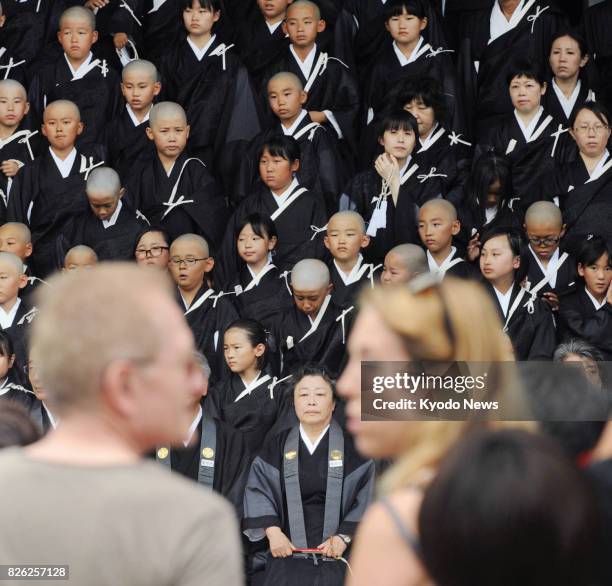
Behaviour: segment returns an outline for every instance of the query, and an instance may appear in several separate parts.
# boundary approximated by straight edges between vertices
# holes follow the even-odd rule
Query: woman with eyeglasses
[[[161,270],[168,270],[169,256],[169,236],[163,228],[152,226],[141,232],[137,239],[134,254],[136,261],[139,265],[155,268]]]

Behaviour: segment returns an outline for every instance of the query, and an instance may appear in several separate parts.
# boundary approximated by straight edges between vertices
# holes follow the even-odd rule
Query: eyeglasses
[[[160,246],[155,246],[150,249],[137,249],[135,252],[136,258],[141,259],[145,259],[149,257],[157,258],[161,256],[163,252],[169,250],[169,247],[165,246],[166,247]]]
[[[579,134],[585,135],[592,131],[596,134],[601,134],[608,130],[609,126],[601,124],[598,124],[594,126],[582,125],[574,128],[575,132]]]
[[[547,237],[541,238],[533,237],[529,237],[529,242],[536,246],[550,246],[556,244],[560,241],[560,237]]]
[[[183,259],[176,257],[172,257],[169,262],[176,266],[180,266],[183,262],[186,266],[193,267],[197,261],[202,261],[207,260],[211,257],[197,258],[190,257]]]

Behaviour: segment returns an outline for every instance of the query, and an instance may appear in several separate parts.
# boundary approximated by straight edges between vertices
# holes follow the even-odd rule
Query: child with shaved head
[[[559,306],[559,295],[566,293],[575,287],[576,281],[576,264],[574,258],[560,248],[560,243],[565,233],[566,226],[563,222],[562,213],[554,203],[546,201],[540,201],[532,204],[526,211],[524,223],[524,229],[528,239],[530,256],[529,269],[527,274],[530,290],[535,293],[551,306],[555,312]]]
[[[71,100],[80,108],[84,128],[78,144],[96,143],[101,145],[104,141],[105,125],[118,115],[123,105],[119,89],[120,80],[118,74],[110,68],[106,60],[94,58],[91,48],[98,39],[95,17],[92,11],[82,6],[73,6],[62,13],[57,38],[64,52],[52,62],[40,68],[33,78],[29,87],[29,98],[36,121],[42,120],[45,105],[56,100]]]
[[[401,283],[407,283],[415,277],[421,274],[429,272],[429,268],[425,251],[420,247],[414,244],[401,244],[391,249],[385,257],[383,268],[381,275],[381,283],[385,285]]]
[[[95,251],[87,245],[76,245],[68,250],[64,258],[63,271],[72,271],[92,268],[98,261],[98,257]]]
[[[86,209],[87,201],[84,194],[85,182],[93,169],[103,164],[103,149],[99,147],[75,146],[77,138],[84,130],[78,107],[71,101],[59,100],[49,104],[45,110],[42,132],[49,142],[49,149],[23,168],[16,177],[7,212],[8,220],[27,224],[32,232],[32,242],[34,249],[31,262],[34,274],[43,279],[51,272],[61,267],[62,260],[56,253],[56,240],[71,219]]]
[[[177,286],[177,300],[184,312],[187,321],[193,333],[197,347],[207,358],[212,370],[212,378],[216,380],[221,377],[224,368],[223,347],[223,334],[227,326],[239,316],[230,301],[210,288],[208,279],[215,263],[214,259],[211,255],[208,242],[198,234],[184,234],[175,239],[171,244],[169,266],[171,275]]]
[[[382,267],[364,262],[364,257],[361,251],[369,246],[370,238],[366,233],[364,219],[355,211],[342,211],[334,214],[330,219],[327,226],[327,231],[324,242],[332,257],[332,261],[330,265],[331,281],[333,287],[332,298],[335,304],[343,308],[347,308],[353,305],[356,296],[361,288],[368,283],[373,288],[375,272]]]
[[[189,233],[195,233],[205,237],[214,248],[219,244],[227,216],[225,201],[211,173],[200,159],[187,156],[186,149],[190,130],[184,109],[174,102],[160,102],[151,108],[148,127],[146,131],[148,138],[155,145],[156,156],[128,181],[128,195],[134,209],[140,210],[149,221],[164,228],[172,238]]]
[[[138,234],[147,226],[145,219],[123,202],[124,190],[118,172],[108,167],[100,167],[93,170],[86,183],[86,194],[89,206],[87,210],[75,217],[65,229],[58,242],[58,246],[67,249],[80,243],[93,249],[100,260],[132,260]]]
[[[333,373],[339,373],[345,360],[345,344],[350,326],[352,308],[344,310],[336,305],[332,300],[332,286],[329,269],[322,261],[314,259],[304,259],[295,265],[291,273],[291,287],[295,307],[276,318],[272,327],[273,338],[276,345],[275,349],[280,357],[280,370],[286,375],[301,363],[314,362],[329,369]]]
[[[457,211],[452,203],[443,199],[435,199],[427,202],[419,209],[418,226],[419,235],[423,244],[427,249],[426,253],[429,270],[433,273],[439,274],[442,279],[448,274],[461,278],[469,278],[478,279],[480,275],[477,269],[458,255],[457,250],[453,245],[453,237],[458,235],[461,227],[457,215]]]

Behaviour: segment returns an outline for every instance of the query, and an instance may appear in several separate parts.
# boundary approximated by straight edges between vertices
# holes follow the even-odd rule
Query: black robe
[[[45,281],[32,274],[32,272],[29,266],[26,266],[25,274],[26,274],[28,280],[26,285],[24,288],[20,289],[19,296],[28,306],[33,306],[33,296],[39,286],[48,284]]]
[[[383,267],[379,265],[368,264],[363,261],[360,264],[360,270],[364,269],[363,274],[353,282],[346,284],[342,278],[338,268],[332,259],[329,266],[331,281],[333,286],[332,293],[332,301],[338,308],[347,309],[354,305],[359,294],[362,289],[368,287],[374,287],[375,283],[379,280],[379,275],[375,274]]]
[[[37,276],[44,278],[55,269],[61,268],[64,259],[57,258],[56,249],[57,238],[69,220],[87,209],[88,204],[85,192],[86,177],[93,166],[98,166],[104,162],[104,153],[100,147],[88,149],[77,149],[77,154],[72,168],[68,177],[64,179],[48,150],[21,169],[16,178],[9,201],[7,216],[8,221],[20,222],[28,225],[32,232],[33,253],[31,259],[32,269]]]
[[[14,14],[9,14],[4,25],[0,30],[0,48],[5,49],[0,56],[0,79],[14,79],[25,85],[28,67],[40,51],[44,41],[44,20],[37,13],[22,11]],[[7,12],[3,3],[3,13]]]
[[[177,0],[164,0],[157,9],[153,12],[154,4],[153,0],[145,0],[145,12],[143,20],[143,41],[144,45],[143,58],[150,60],[159,67],[162,55],[168,47],[173,47],[185,35],[183,25],[181,2]]]
[[[274,263],[280,271],[291,270],[298,261],[307,258],[326,258],[321,234],[315,233],[311,227],[323,228],[327,223],[327,216],[322,198],[314,192],[305,191],[274,220],[278,235],[278,241],[275,251]],[[242,202],[236,210],[228,223],[216,269],[221,283],[227,283],[230,276],[240,270],[242,263],[237,252],[235,237],[235,231],[244,218],[253,213],[269,218],[279,209],[277,202],[269,189],[261,183]]]
[[[577,275],[576,270],[576,262],[570,254],[558,270],[554,288],[549,282],[540,289],[537,296],[541,298],[544,293],[554,293],[558,295],[565,293],[572,289],[576,286]],[[545,276],[545,275],[530,250],[529,252],[528,279],[532,288],[538,285]],[[564,251],[560,250],[560,256]]]
[[[595,89],[598,97],[609,110],[612,106],[612,39],[610,33],[612,22],[612,5],[608,0],[589,7],[584,12],[582,25],[589,47],[589,54],[594,64],[596,72]]]
[[[35,399],[29,413],[30,417],[35,424],[42,435],[46,434],[54,428],[53,424],[49,415],[49,413],[43,404],[39,399]]]
[[[180,293],[177,288],[177,301],[185,313],[186,320],[194,336],[196,348],[206,356],[212,371],[210,382],[218,381],[227,370],[224,359],[223,346],[224,332],[229,325],[239,317],[231,301],[222,296],[217,299],[215,292],[208,293],[210,289],[204,284],[198,291],[190,307],[186,309]],[[205,301],[201,299],[204,295],[208,295]]]
[[[28,412],[32,409],[36,402],[36,397],[32,390],[22,384],[22,376],[16,376],[15,367],[9,370],[6,377],[0,385],[0,404],[4,401],[13,401],[23,406]]]
[[[11,325],[3,330],[12,341],[15,355],[15,361],[13,365],[13,372],[15,377],[15,381],[22,385],[27,384],[25,373],[25,368],[28,362],[29,350],[29,336],[30,324],[36,316],[38,311],[36,307],[28,305],[22,300]]]
[[[566,114],[552,85],[552,79],[548,81],[548,86],[546,92],[542,98],[542,104],[545,110],[552,115],[555,119],[560,121],[567,128],[571,118],[582,106],[587,100],[593,100],[595,96],[590,89],[586,79],[581,78],[581,86],[578,95],[569,117]]]
[[[517,361],[536,360],[546,361],[551,360],[556,346],[556,335],[555,326],[551,310],[544,302],[536,298],[533,302],[533,314],[526,305],[530,300],[530,296],[526,293],[522,298],[520,303],[510,319],[507,328],[507,333],[512,343]],[[491,295],[503,324],[507,322],[507,316],[504,316],[495,292],[490,284],[486,283],[485,285]],[[515,282],[508,308],[508,314],[522,288]]]
[[[72,74],[65,57],[63,53],[55,61],[41,68],[32,80],[27,93],[35,119],[40,126],[46,105],[56,100],[63,99],[72,101],[78,106],[84,128],[76,143],[83,145],[90,143],[103,144],[105,137],[105,125],[120,114],[124,102],[120,89],[120,78],[116,71],[110,68],[105,60],[102,60],[80,79],[72,80]],[[95,55],[90,63],[97,61]]]
[[[446,278],[446,276],[450,276],[462,279],[475,280],[479,281],[483,278],[477,265],[461,257],[459,250],[455,250],[454,254],[452,254],[452,261],[460,258],[463,259],[446,270],[442,278]],[[433,272],[440,272],[439,271],[431,271]]]
[[[163,56],[161,62],[162,94],[160,99],[177,102],[185,108],[190,128],[189,151],[203,160],[229,192],[235,185],[235,178],[245,150],[252,139],[261,131],[259,106],[246,69],[240,62],[231,48],[222,54],[212,55],[224,49],[217,36],[203,58],[199,62],[186,39],[171,48]]]
[[[290,374],[293,370],[307,362],[314,362],[325,367],[333,374],[340,374],[346,362],[346,346],[355,310],[349,311],[337,306],[331,300],[317,328],[311,335],[304,337],[311,329],[312,324],[308,316],[299,310],[295,305],[287,312],[278,316],[272,324],[270,346],[272,353],[276,360],[275,368],[283,376]]]
[[[146,136],[146,129],[149,124],[147,120],[138,125],[134,124],[126,108],[123,108],[119,116],[112,120],[106,127],[106,144],[110,166],[118,172],[124,185],[132,177],[140,174],[145,166],[154,160],[156,153],[154,143]]]
[[[185,233],[196,233],[204,237],[214,251],[220,242],[227,214],[225,202],[211,173],[202,161],[182,153],[176,160],[169,177],[157,155],[148,164],[143,166],[140,174],[131,178],[128,182],[128,192],[127,197],[132,208],[139,210],[151,224],[160,225],[169,232],[171,240]]]
[[[252,542],[264,539],[266,527],[278,526],[297,548],[315,548],[334,533],[353,535],[373,495],[374,481],[374,464],[371,460],[365,461],[356,451],[349,433],[341,431],[339,425],[332,420],[333,432],[341,434],[344,440],[342,450],[330,450],[330,430],[326,433],[312,455],[300,437],[297,426],[284,430],[269,440],[251,466],[245,493],[243,531]],[[346,566],[342,562],[320,561],[314,563],[312,557],[274,558],[268,553],[263,583],[267,586],[290,584],[300,586],[318,584],[322,586],[342,585]],[[325,523],[326,509],[331,509],[332,499],[340,499],[338,517]],[[285,468],[297,466],[297,486],[289,485],[285,479]],[[341,481],[339,495],[331,478],[337,469]],[[301,504],[302,515],[297,508],[286,509],[294,499]],[[293,441],[287,442],[287,437],[294,438],[297,432],[297,446]],[[303,517],[303,531],[296,531]]]
[[[604,356],[604,360],[612,360],[612,304],[606,303],[601,309],[596,309],[593,303],[586,293],[585,288],[581,285],[573,291],[561,296],[558,316],[559,324],[559,337],[562,342],[574,338],[579,338],[595,346]]]

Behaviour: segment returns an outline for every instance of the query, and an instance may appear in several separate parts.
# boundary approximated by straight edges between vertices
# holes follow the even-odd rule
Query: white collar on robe
[[[555,79],[553,77],[552,83],[552,87],[555,93],[566,116],[569,120],[570,117],[579,95],[581,87],[581,81],[582,80],[578,79],[577,84],[574,90],[568,99],[563,92],[556,83]]]
[[[493,286],[493,289],[501,306],[503,313],[504,317],[506,317],[508,313],[511,298],[514,287],[513,284],[509,289],[506,294],[503,294],[499,291]]]
[[[62,178],[66,179],[69,175],[74,164],[77,155],[77,151],[74,147],[67,157],[63,160],[58,157],[54,152],[50,146],[49,150],[54,161],[62,177]]]
[[[430,272],[434,272],[435,273],[439,272],[441,266],[447,261],[449,261],[453,258],[457,250],[455,246],[451,246],[451,251],[449,255],[444,259],[440,265],[438,265],[432,254],[431,254],[429,250],[426,250],[426,255],[429,268]]]
[[[53,429],[57,428],[58,422],[55,418],[50,410],[47,406],[43,400],[42,403],[42,407],[47,414],[49,418],[51,425]]]
[[[152,106],[150,107],[143,120],[139,121],[130,105],[126,103],[126,108],[129,115],[134,125],[134,126],[138,126],[149,120],[149,117]]]
[[[111,217],[107,220],[102,220],[103,227],[106,229],[115,225],[119,216],[120,212],[122,208],[122,202],[123,201],[119,200],[115,211]]]
[[[523,134],[526,141],[529,141],[537,126],[541,118],[544,111],[544,107],[540,106],[537,112],[527,126],[524,123],[522,119],[518,114],[516,109],[514,110],[514,114],[520,128]]]
[[[313,442],[310,440],[303,427],[301,423],[299,428],[300,434],[302,440],[306,446],[310,454],[313,455],[321,441],[329,429],[330,425],[326,427],[318,438]]]
[[[278,28],[282,23],[284,19],[282,19],[277,22],[272,24],[270,24],[266,19],[265,23],[268,28],[270,33],[272,36]]]
[[[489,43],[516,27],[520,20],[518,17],[525,4],[525,0],[522,0],[516,8],[510,20],[508,21],[502,11],[498,0],[495,2],[491,12],[490,23],[490,38]]]
[[[333,263],[344,284],[348,286],[353,283],[360,269],[364,259],[362,254],[360,252],[356,263],[348,275],[343,271],[339,267],[336,260],[334,259]]]
[[[485,219],[486,217],[485,225],[491,222],[496,216],[498,212],[498,206],[495,206],[490,208],[486,207],[485,210]]]
[[[603,302],[599,303],[595,297],[591,294],[586,286],[585,287],[585,292],[592,302],[596,310],[598,310],[602,308],[606,305],[608,299],[604,298]]]
[[[281,122],[281,126],[284,136],[293,136],[303,119],[307,116],[308,112],[303,108],[295,121],[289,128],[285,127]]]
[[[208,43],[201,49],[191,40],[189,36],[186,37],[187,42],[192,50],[198,61],[201,61],[204,57],[209,49],[215,41],[216,35],[213,34],[210,39]]]
[[[298,65],[304,77],[307,79],[309,78],[314,62],[317,49],[316,42],[313,47],[309,53],[306,57],[304,61],[301,60],[294,49],[293,44],[290,44],[290,51]]]
[[[203,410],[200,404],[199,410],[197,415],[193,421],[188,431],[186,438],[183,442],[184,447],[188,446],[203,416]]]
[[[428,136],[424,139],[418,138],[419,142],[422,148],[426,149],[430,147],[432,143],[432,138],[436,132],[439,128],[439,124],[436,122],[433,127]]]
[[[299,184],[297,178],[294,178],[292,182],[287,189],[282,193],[278,195],[274,194],[271,190],[272,195],[279,206],[281,206],[285,201],[297,188]]]
[[[75,70],[72,66],[65,52],[64,55],[66,62],[72,74],[72,78],[78,78],[83,75],[83,71],[87,70],[93,58],[92,52],[90,51],[84,62]]]
[[[409,57],[407,58],[404,54],[399,48],[395,40],[393,43],[393,48],[400,64],[403,68],[406,65],[415,61],[418,53],[424,43],[424,39],[421,35],[416,46]]]
[[[19,307],[21,303],[21,300],[18,296],[16,301],[12,308],[7,312],[0,306],[0,325],[2,329],[6,329],[12,326],[14,320]]]
[[[266,267],[272,264],[272,255],[270,251],[268,254],[268,259],[266,265],[261,269],[259,274],[266,269]],[[247,262],[246,266],[252,278],[253,279],[257,278],[258,274],[256,275]]]
[[[592,173],[590,173],[590,177],[597,176],[597,174],[601,172],[601,170],[607,162],[610,156],[608,149],[606,149],[602,157],[594,169]]]
[[[540,259],[533,249],[530,243],[528,247],[536,262],[543,274],[547,276],[548,268],[544,267]],[[560,256],[559,248],[557,247],[555,251],[549,260],[549,266],[554,266],[558,263]],[[548,282],[553,289],[556,286],[557,274],[556,272],[551,275]]]

